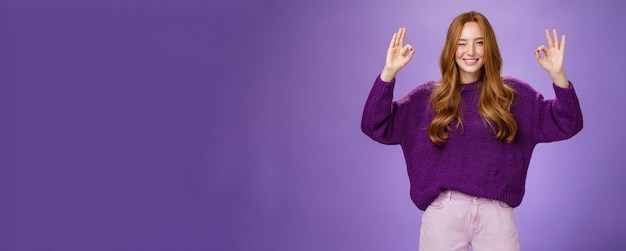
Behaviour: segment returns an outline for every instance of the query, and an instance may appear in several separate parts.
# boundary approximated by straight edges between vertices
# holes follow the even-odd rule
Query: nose
[[[470,55],[474,55],[475,51],[474,45],[472,44],[471,43],[468,47],[467,54]]]

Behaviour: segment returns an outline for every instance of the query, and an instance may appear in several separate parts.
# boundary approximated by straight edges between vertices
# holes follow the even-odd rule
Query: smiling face
[[[464,84],[474,82],[478,80],[484,63],[483,31],[477,22],[468,22],[464,24],[455,54],[455,61],[458,67],[459,72],[460,82]]]

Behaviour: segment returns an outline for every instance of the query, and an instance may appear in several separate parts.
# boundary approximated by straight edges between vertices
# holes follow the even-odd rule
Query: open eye
[[[483,45],[483,41],[477,41],[476,43],[477,45],[481,45],[482,46]]]

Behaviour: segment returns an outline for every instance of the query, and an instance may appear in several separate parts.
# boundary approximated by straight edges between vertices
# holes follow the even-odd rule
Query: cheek
[[[464,53],[462,49],[458,48],[460,49],[457,49],[455,53],[455,57],[458,58],[462,57]]]
[[[482,57],[484,54],[484,47],[477,47],[476,52],[478,55]]]

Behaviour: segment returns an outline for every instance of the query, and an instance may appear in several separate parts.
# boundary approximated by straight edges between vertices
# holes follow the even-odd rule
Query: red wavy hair
[[[510,112],[510,108],[514,100],[515,92],[511,87],[505,85],[501,76],[502,66],[502,58],[496,40],[494,30],[485,16],[478,12],[470,11],[459,15],[452,22],[448,30],[446,40],[439,61],[442,78],[433,90],[430,99],[435,115],[429,126],[428,130],[431,141],[436,145],[441,145],[449,139],[448,131],[453,121],[458,120],[457,126],[463,127],[460,109],[461,99],[461,92],[458,66],[455,61],[455,54],[463,27],[467,22],[476,22],[483,30],[484,64],[481,69],[479,80],[481,88],[478,110],[480,115],[490,126],[498,140],[510,142],[514,139],[517,131],[517,123],[514,117]]]

